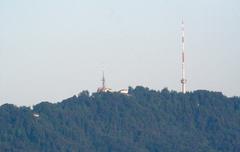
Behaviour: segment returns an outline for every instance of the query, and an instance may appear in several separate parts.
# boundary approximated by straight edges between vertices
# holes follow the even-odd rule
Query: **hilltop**
[[[72,97],[55,104],[47,102],[43,102],[36,105],[31,109],[28,107],[19,107],[9,104],[5,104],[0,107],[0,151],[16,152],[37,152],[41,151],[48,152],[147,152],[236,152],[240,151],[240,97],[227,97],[219,92],[213,92],[205,90],[200,90],[184,94],[166,89],[159,91],[152,90],[140,86],[135,88],[130,87],[128,95],[118,93],[102,92],[89,95],[88,91],[83,91],[77,96]]]

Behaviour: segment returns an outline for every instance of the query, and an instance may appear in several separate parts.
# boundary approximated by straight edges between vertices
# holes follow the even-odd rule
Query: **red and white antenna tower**
[[[185,93],[186,91],[186,82],[187,82],[185,74],[185,54],[184,56],[185,48],[185,35],[184,26],[184,22],[182,19],[182,74],[181,85],[182,83],[181,90],[182,88],[182,93]]]

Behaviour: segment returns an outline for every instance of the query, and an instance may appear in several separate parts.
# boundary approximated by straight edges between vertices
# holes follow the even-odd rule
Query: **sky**
[[[187,86],[187,91],[192,91],[200,89],[219,91],[228,96],[240,96],[240,22],[240,0],[203,0],[199,1],[187,0],[100,0],[13,0],[0,0],[0,105],[7,103],[18,105],[33,105],[43,101],[59,102],[84,90],[95,92],[101,85],[102,70],[105,70],[106,85],[114,90],[141,85],[153,89],[160,90],[166,87],[171,90],[180,91],[181,87],[180,81],[181,77],[181,21],[183,17],[185,24],[185,51]]]

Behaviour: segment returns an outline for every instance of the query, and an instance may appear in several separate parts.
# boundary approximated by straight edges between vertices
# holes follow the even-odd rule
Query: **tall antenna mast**
[[[104,90],[105,86],[105,80],[104,71],[102,71],[103,76],[102,79],[102,87]]]
[[[183,19],[182,21],[182,74],[181,85],[182,83],[181,89],[182,87],[182,93],[185,93],[186,91],[186,83],[187,81],[185,75],[185,59],[184,55],[185,49],[185,44],[184,46],[185,42],[184,40],[185,38],[184,23]]]

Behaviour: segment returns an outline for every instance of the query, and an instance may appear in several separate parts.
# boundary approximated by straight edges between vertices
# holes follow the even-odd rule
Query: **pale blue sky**
[[[87,89],[93,92],[101,85],[101,69],[105,70],[107,85],[115,90],[132,86],[141,85],[160,90],[164,87],[179,91],[180,87],[181,66],[180,62],[181,44],[181,19],[184,18],[186,30],[186,73],[188,81],[187,86],[188,90],[204,89],[220,91],[229,96],[240,95],[240,0],[203,0],[199,1],[187,0],[123,0],[119,1],[111,0],[7,0],[0,0],[0,105],[7,102],[19,105],[31,105],[43,101],[57,102]]]

